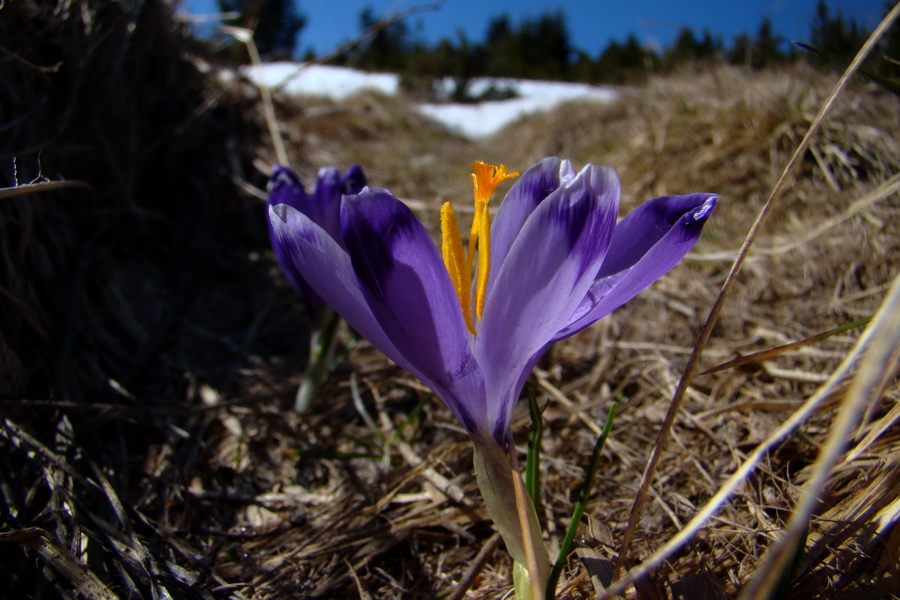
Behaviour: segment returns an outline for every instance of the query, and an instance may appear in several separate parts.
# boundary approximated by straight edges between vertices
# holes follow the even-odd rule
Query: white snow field
[[[421,104],[417,107],[422,113],[458,133],[471,138],[488,137],[510,123],[527,114],[550,110],[563,102],[577,100],[607,102],[617,97],[621,92],[619,88],[575,83],[553,82],[499,78],[478,78],[471,83],[469,92],[476,95],[489,87],[514,90],[518,96],[507,100],[497,100],[463,104],[446,103],[438,104]],[[256,84],[278,89],[289,95],[315,95],[340,100],[365,90],[375,91],[388,95],[399,93],[399,75],[383,73],[369,73],[345,67],[289,62],[277,62],[246,67],[241,71]]]

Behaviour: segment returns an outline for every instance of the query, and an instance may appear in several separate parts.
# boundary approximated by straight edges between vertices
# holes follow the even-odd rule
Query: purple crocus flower
[[[346,194],[358,194],[367,184],[363,169],[358,165],[351,165],[343,176],[337,168],[329,167],[320,169],[312,192],[308,194],[296,174],[286,168],[276,165],[268,185],[268,201],[270,205],[286,204],[306,215],[337,239],[341,233],[340,212],[341,197]],[[276,257],[293,285],[306,300],[313,322],[320,326],[328,305],[303,278],[290,261],[285,256],[282,245],[277,242],[270,222],[269,231]]]
[[[328,188],[332,201],[324,211],[312,203],[287,200],[304,196],[295,175],[276,165],[270,186],[269,220],[275,249],[291,280],[304,282],[378,349],[427,384],[438,395],[473,438],[489,435],[505,446],[513,409],[530,371],[551,343],[576,333],[605,316],[665,274],[693,247],[719,196],[704,193],[656,198],[647,202],[616,223],[621,187],[613,168],[589,164],[576,174],[569,160],[547,158],[530,168],[511,188],[490,225],[487,205],[496,186],[511,176],[504,167],[474,163],[476,210],[468,251],[464,253],[451,207],[445,204],[441,216],[444,239],[440,252],[411,210],[386,190],[367,187],[336,196],[336,171],[322,171],[316,190]]]

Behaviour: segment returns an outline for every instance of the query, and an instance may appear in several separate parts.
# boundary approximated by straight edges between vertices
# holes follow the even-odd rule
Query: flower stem
[[[342,317],[330,309],[323,328],[312,333],[310,354],[303,381],[298,390],[295,400],[295,411],[302,414],[308,411],[322,384],[331,370],[331,363],[337,344],[337,330]]]
[[[591,457],[586,470],[585,478],[580,489],[567,530],[556,561],[551,571],[546,590],[546,600],[555,600],[556,587],[569,554],[582,516],[589,498],[598,467],[600,455],[612,428],[618,402],[614,399],[607,415],[606,421],[602,430],[596,441]]]
[[[501,535],[514,562],[513,572],[517,600],[541,600],[551,568],[550,562],[544,545],[536,512],[520,475],[514,447],[510,439],[502,448],[493,436],[482,430],[472,432],[474,468],[477,482],[490,516]]]

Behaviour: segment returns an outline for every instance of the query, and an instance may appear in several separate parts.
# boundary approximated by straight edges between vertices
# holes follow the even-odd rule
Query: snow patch
[[[576,83],[550,82],[501,78],[480,78],[470,82],[469,91],[476,96],[489,88],[513,90],[518,96],[514,98],[466,104],[422,104],[417,107],[422,113],[456,132],[471,138],[487,137],[525,115],[550,110],[562,103],[575,100],[584,101],[609,102],[620,94],[617,88]],[[288,95],[315,95],[341,100],[363,91],[375,91],[388,95],[396,95],[399,91],[399,76],[385,73],[369,73],[344,67],[286,62],[244,67],[243,73],[256,84],[280,89]],[[444,85],[450,85],[449,79]]]
[[[324,65],[284,62],[275,62],[256,66],[243,67],[242,72],[256,84],[279,89],[289,95],[312,95],[323,96],[336,100],[341,100],[363,91],[376,91],[389,95],[396,95],[399,91],[399,77],[393,74],[377,73],[369,73],[347,68]]]

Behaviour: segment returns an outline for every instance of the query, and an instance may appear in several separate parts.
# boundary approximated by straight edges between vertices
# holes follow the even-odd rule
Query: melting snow
[[[619,95],[617,88],[574,83],[508,79],[480,78],[472,82],[469,89],[474,96],[489,88],[515,90],[517,97],[506,100],[496,100],[464,104],[445,103],[441,104],[422,104],[417,107],[422,113],[461,134],[473,138],[489,136],[526,114],[549,110],[566,101],[581,100],[607,102]],[[255,84],[280,89],[288,95],[317,95],[339,100],[365,90],[377,91],[387,95],[396,95],[399,91],[399,76],[385,73],[370,73],[343,67],[298,63],[282,62],[244,68],[244,72]]]

